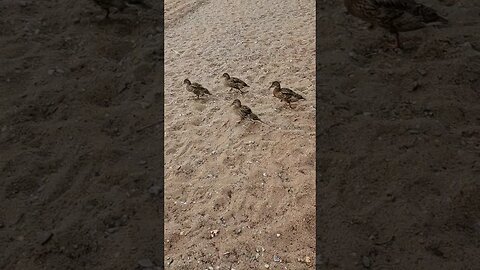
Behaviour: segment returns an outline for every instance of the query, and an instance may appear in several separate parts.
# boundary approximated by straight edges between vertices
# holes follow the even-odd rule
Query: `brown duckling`
[[[266,123],[261,120],[257,115],[253,113],[251,109],[247,106],[246,105],[242,105],[240,100],[239,99],[235,99],[231,105],[232,106],[233,106],[234,113],[240,117],[240,120],[236,123],[240,123],[242,120],[247,119],[251,121],[259,121],[266,124]]]
[[[426,27],[429,23],[439,22],[444,24],[448,23],[448,20],[438,15],[435,10],[422,4],[418,3],[414,0],[344,0],[344,4],[347,10],[350,14],[359,18],[371,24],[371,26],[380,26],[396,36],[396,48],[402,48],[399,33],[404,32],[412,31]]]
[[[191,83],[190,80],[186,79],[185,79],[183,83],[184,84],[186,85],[186,90],[193,93],[197,96],[197,99],[201,97],[199,96],[211,95],[211,93],[204,87],[201,84],[197,83]]]
[[[225,72],[222,76],[224,79],[224,83],[223,81],[224,86],[229,87],[230,87],[230,90],[235,89],[239,90],[242,94],[246,93],[248,91],[242,91],[243,88],[247,88],[250,86],[243,81],[235,77],[230,77],[230,75],[226,73]]]
[[[92,0],[99,6],[106,11],[106,14],[105,19],[108,19],[109,17],[110,12],[110,8],[115,8],[119,11],[122,12],[127,6],[132,5],[138,6],[145,9],[151,9],[152,7],[144,2],[143,0]]]
[[[280,82],[278,81],[273,81],[269,89],[274,88],[273,92],[273,96],[288,104],[291,109],[291,104],[292,102],[296,102],[300,100],[305,100],[305,98],[299,94],[296,93],[290,89],[286,88],[281,88]]]

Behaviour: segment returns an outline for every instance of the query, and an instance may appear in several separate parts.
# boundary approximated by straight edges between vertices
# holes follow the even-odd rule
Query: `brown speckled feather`
[[[398,35],[399,32],[404,32],[411,31],[423,28],[429,23],[438,22],[445,23],[449,22],[446,19],[438,15],[435,10],[422,4],[418,3],[414,0],[344,0],[345,7],[350,14],[359,18],[376,26],[380,26],[397,35],[397,42],[399,46]]]
[[[229,76],[226,72],[222,76],[224,80],[223,82],[224,86],[239,90],[241,93],[245,93],[241,90],[250,86],[246,84],[246,83],[238,78]]]
[[[239,116],[242,119],[240,120],[248,119],[254,121],[259,121],[263,123],[264,123],[257,115],[252,112],[252,111],[248,106],[244,105],[241,104],[240,100],[236,99],[232,104],[235,114]]]
[[[186,90],[193,93],[199,98],[200,96],[211,95],[211,94],[208,89],[207,89],[200,84],[198,83],[191,83],[187,78],[186,80],[185,78],[184,83],[186,86]]]
[[[283,88],[280,86],[280,82],[276,81],[274,81],[271,86],[270,88],[274,87],[273,94],[273,95],[279,99],[284,102],[286,102],[289,104],[293,102],[296,102],[303,99],[304,100],[305,98],[299,94],[294,92],[293,90],[287,88]]]

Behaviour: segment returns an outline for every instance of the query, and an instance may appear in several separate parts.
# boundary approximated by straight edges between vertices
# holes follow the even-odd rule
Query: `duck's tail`
[[[269,126],[271,125],[267,123],[262,120],[256,115],[252,115],[251,120],[254,121],[258,121],[268,126]]]
[[[442,17],[433,9],[429,7],[425,6],[421,4],[418,4],[415,8],[413,13],[415,14],[413,15],[420,15],[425,23],[430,23],[439,22],[443,24],[448,24],[448,20],[447,19]]]
[[[268,125],[266,126],[270,126],[271,125],[258,118],[256,119],[251,119],[252,123],[253,122],[257,121],[262,123],[263,124]]]
[[[259,120],[260,122],[268,126],[272,126],[271,125],[261,120]]]

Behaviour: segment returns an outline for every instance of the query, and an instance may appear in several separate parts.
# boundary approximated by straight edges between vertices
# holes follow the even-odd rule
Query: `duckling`
[[[269,89],[274,88],[273,92],[273,96],[288,104],[291,109],[291,104],[292,102],[296,102],[300,100],[305,100],[305,98],[299,94],[296,93],[290,89],[286,88],[281,88],[280,82],[278,81],[274,81],[269,88]]]
[[[185,79],[183,83],[184,84],[186,85],[186,90],[193,93],[197,96],[197,99],[201,98],[200,97],[200,96],[211,95],[211,93],[204,87],[201,84],[197,83],[191,83],[190,80],[186,79]]]
[[[109,19],[110,12],[110,8],[115,8],[119,11],[122,12],[127,6],[131,5],[135,5],[141,7],[145,9],[151,9],[152,7],[144,2],[143,0],[92,0],[99,6],[106,11],[106,14],[105,19]]]
[[[230,77],[230,75],[226,73],[225,72],[222,76],[224,79],[224,83],[223,81],[224,86],[229,87],[230,87],[230,90],[235,89],[239,90],[242,95],[247,92],[249,91],[242,91],[243,88],[246,88],[250,86],[245,83],[245,82],[235,77]]]
[[[344,0],[344,4],[347,10],[350,14],[359,18],[369,23],[373,26],[378,26],[383,28],[395,35],[397,48],[402,48],[399,35],[400,32],[406,32],[424,28],[430,23],[439,22],[443,24],[447,24],[448,20],[438,15],[435,10],[422,4],[418,3],[414,0]]]
[[[240,100],[239,99],[235,99],[231,105],[233,108],[234,113],[240,117],[240,119],[237,123],[237,124],[241,122],[242,120],[247,119],[251,121],[259,121],[266,124],[265,122],[264,122],[255,114],[252,111],[248,106],[244,105],[242,105]]]

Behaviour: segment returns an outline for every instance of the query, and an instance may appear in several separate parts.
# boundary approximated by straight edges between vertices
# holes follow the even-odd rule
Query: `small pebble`
[[[144,268],[150,268],[154,266],[154,265],[150,259],[142,259],[138,261],[138,265]]]
[[[151,105],[150,103],[146,102],[140,102],[140,104],[143,110],[144,109],[148,109]]]
[[[211,231],[210,232],[210,238],[213,238],[218,235],[219,231],[220,230],[213,230]]]
[[[117,227],[111,227],[113,228],[108,228],[107,231],[107,233],[111,234],[115,233],[118,229]]]
[[[369,257],[365,256],[363,256],[362,259],[362,263],[364,267],[370,268],[371,265],[371,261]]]
[[[162,189],[162,187],[160,186],[153,186],[149,188],[148,192],[153,195],[157,195],[161,193]]]

